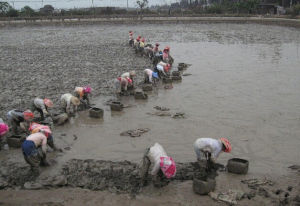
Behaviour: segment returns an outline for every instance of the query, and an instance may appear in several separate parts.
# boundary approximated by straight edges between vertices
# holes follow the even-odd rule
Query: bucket
[[[145,91],[152,91],[153,90],[152,85],[153,84],[145,84],[142,86],[142,90]]]
[[[168,83],[172,83],[172,78],[163,78],[163,83],[168,84]]]
[[[249,166],[249,161],[244,159],[236,158],[231,158],[233,159],[228,160],[227,167],[228,172],[238,174],[247,174]]]
[[[93,118],[103,118],[104,110],[100,108],[94,107],[92,108],[90,108],[89,111],[89,116]]]
[[[113,101],[110,105],[111,111],[122,111],[123,109],[123,104],[122,103],[117,101]]]
[[[193,181],[193,191],[197,194],[202,195],[206,195],[210,192],[214,191],[214,190],[216,186],[216,181],[213,179],[207,178],[209,179],[205,180],[194,178]]]
[[[147,99],[148,97],[149,96],[142,91],[136,91],[135,94],[135,99]]]

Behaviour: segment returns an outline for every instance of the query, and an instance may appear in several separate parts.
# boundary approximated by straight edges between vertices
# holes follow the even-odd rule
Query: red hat
[[[34,118],[34,114],[29,110],[27,110],[23,112],[24,118],[26,120],[30,120]]]
[[[223,144],[225,147],[225,152],[230,153],[232,149],[232,147],[228,139],[226,138],[220,138],[220,140]]]
[[[132,84],[132,80],[129,78],[127,78],[129,84]]]
[[[168,47],[167,45],[164,50],[165,52],[165,50],[169,51],[170,49],[169,45]]]
[[[141,38],[143,39],[140,41],[145,42],[145,38]]]
[[[42,101],[44,101],[44,103],[46,106],[51,108],[52,106],[53,108],[53,102],[49,99],[46,98]]]

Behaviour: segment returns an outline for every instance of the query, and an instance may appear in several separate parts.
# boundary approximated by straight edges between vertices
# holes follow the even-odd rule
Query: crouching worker
[[[157,65],[159,62],[163,60],[163,53],[160,51],[156,52],[155,51],[153,58],[153,62],[152,60],[153,65]]]
[[[31,167],[32,172],[36,175],[40,174],[39,173],[39,166],[49,166],[49,164],[46,159],[47,139],[47,138],[43,133],[40,132],[29,135],[26,139],[22,144],[22,148],[23,154],[25,160]]]
[[[18,129],[20,128],[23,130],[21,131],[27,132],[27,129],[30,123],[33,119],[34,118],[34,114],[29,110],[24,111],[13,109],[15,110],[12,110],[7,113],[7,117],[9,125],[12,127],[12,135],[18,135]]]
[[[216,163],[216,160],[222,151],[223,152],[230,153],[232,148],[230,143],[228,139],[224,138],[217,139],[209,138],[199,138],[195,141],[194,145],[194,149],[197,156],[197,159],[200,165],[201,166],[206,167],[208,170],[211,165]]]
[[[141,36],[139,36],[134,40],[133,47],[135,49],[135,53],[139,52],[138,51],[141,38]]]
[[[129,31],[129,44],[132,48],[134,42],[133,33],[132,31]]]
[[[54,140],[53,138],[51,128],[50,130],[49,126],[44,125],[33,122],[32,124],[31,122],[31,126],[30,124],[29,130],[31,133],[32,134],[40,132],[44,134],[47,138],[47,144],[55,151],[57,151],[58,150],[56,146],[54,144]]]
[[[128,95],[127,90],[129,86],[130,88],[133,84],[131,79],[126,77],[117,77],[119,78],[115,79],[114,83],[115,87],[115,93],[118,95],[123,94]]]
[[[156,143],[151,147],[147,149],[144,155],[141,168],[140,167],[141,182],[142,186],[145,184],[148,176],[148,170],[151,169],[150,173],[152,177],[152,181],[154,185],[154,186],[159,187],[163,186],[169,183],[169,179],[175,176],[176,174],[176,166],[174,161],[171,157],[167,156],[167,155],[164,149],[160,144]]]
[[[144,53],[145,44],[145,40],[146,39],[142,38],[139,45],[139,50],[138,50],[141,55],[142,57]]]
[[[162,74],[165,78],[167,75],[167,71],[168,73],[171,67],[171,65],[166,63],[162,61],[161,61],[156,65],[156,69],[159,75],[160,78]]]
[[[159,55],[159,45],[161,44],[157,43],[156,43],[154,48],[153,49],[153,56],[158,55]]]
[[[131,70],[133,71],[123,73],[121,76],[121,77],[125,78],[133,80],[132,81],[132,87],[134,87],[134,79],[136,75],[136,74],[135,70]]]
[[[2,146],[6,144],[6,140],[5,135],[9,130],[9,128],[7,124],[6,125],[1,117],[0,119],[0,151],[2,147]]]
[[[80,100],[76,97],[69,93],[68,93],[61,95],[61,107],[64,109],[67,114],[72,114],[76,112],[77,110],[77,108],[80,104]]]
[[[87,105],[85,106],[90,106],[89,95],[90,94],[92,90],[91,87],[87,86],[83,87],[75,87],[74,94],[74,96],[78,98],[82,104]]]
[[[37,98],[34,99],[32,103],[32,112],[37,111],[39,112],[41,117],[41,121],[42,121],[46,118],[44,117],[50,115],[48,109],[49,108],[53,107],[53,103],[50,99],[44,98],[46,99],[42,99],[37,97]]]
[[[145,69],[144,72],[144,83],[155,83],[155,81],[153,81],[153,77],[154,79],[154,80],[159,78],[158,73],[156,72],[154,72],[150,69]]]

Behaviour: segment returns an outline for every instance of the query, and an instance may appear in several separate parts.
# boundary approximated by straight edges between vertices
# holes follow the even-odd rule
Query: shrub
[[[222,13],[222,6],[219,4],[212,4],[211,6],[207,7],[207,13],[211,13],[220,14]]]
[[[10,8],[6,14],[7,17],[18,17],[19,15],[19,14],[18,10],[14,9],[15,8]]]
[[[292,12],[293,15],[296,16],[300,14],[300,4],[298,3],[295,5],[293,5]]]

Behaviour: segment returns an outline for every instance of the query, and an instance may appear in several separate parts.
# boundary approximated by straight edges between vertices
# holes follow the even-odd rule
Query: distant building
[[[42,8],[40,8],[40,13],[42,14],[49,15],[53,13],[54,9],[55,8],[51,5],[46,5]]]

